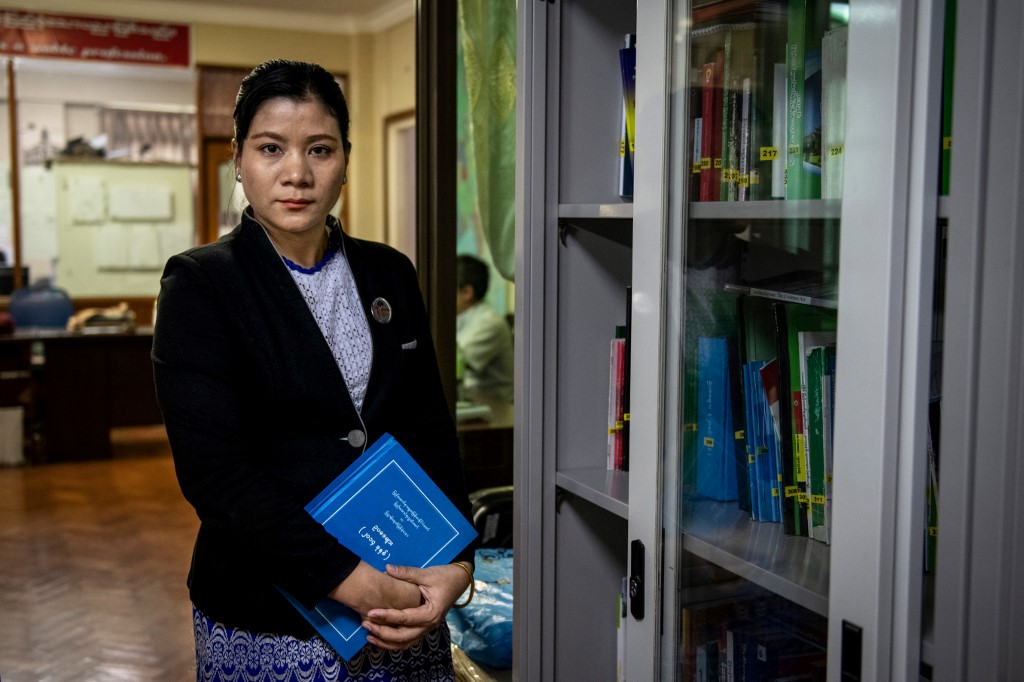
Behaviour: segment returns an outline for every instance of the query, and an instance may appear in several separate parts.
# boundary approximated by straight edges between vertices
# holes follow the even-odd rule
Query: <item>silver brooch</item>
[[[372,302],[370,307],[372,316],[378,323],[387,324],[391,321],[392,315],[392,308],[388,301],[382,297],[377,297]]]

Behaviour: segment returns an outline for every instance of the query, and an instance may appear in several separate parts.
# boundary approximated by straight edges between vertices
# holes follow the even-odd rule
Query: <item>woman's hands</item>
[[[381,572],[361,560],[352,573],[329,594],[331,598],[342,603],[356,611],[365,619],[369,611],[383,607],[396,610],[411,609],[421,604],[421,593],[418,586]]]
[[[387,576],[417,590],[420,597],[418,605],[406,607],[374,608],[365,613],[362,625],[368,632],[368,641],[383,649],[395,650],[408,648],[417,642],[443,620],[448,610],[468,586],[467,573],[463,568],[449,564],[422,569],[405,566],[387,566]]]

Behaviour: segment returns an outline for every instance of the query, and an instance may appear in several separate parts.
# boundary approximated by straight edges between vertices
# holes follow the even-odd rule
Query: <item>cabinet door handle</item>
[[[642,620],[644,616],[644,581],[645,563],[644,544],[638,539],[631,541],[630,552],[629,604],[631,615],[637,620]]]
[[[863,631],[862,627],[843,619],[842,624],[841,649],[841,681],[846,682],[859,682],[862,678],[862,663]]]

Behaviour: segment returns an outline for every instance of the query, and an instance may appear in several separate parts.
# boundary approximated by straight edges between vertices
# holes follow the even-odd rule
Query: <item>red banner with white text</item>
[[[56,58],[77,60],[187,67],[190,62],[190,47],[189,26],[184,24],[155,23],[113,18],[54,14],[28,11],[0,9],[0,54],[36,58]]]

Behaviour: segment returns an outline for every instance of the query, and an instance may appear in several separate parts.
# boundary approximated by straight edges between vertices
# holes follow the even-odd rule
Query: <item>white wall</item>
[[[157,296],[161,271],[167,259],[191,246],[193,230],[193,171],[189,166],[167,164],[61,161],[53,165],[57,195],[56,239],[59,252],[56,283],[74,296],[93,297],[132,297]]]
[[[65,147],[68,140],[80,136],[93,137],[99,129],[97,107],[195,112],[195,79],[193,70],[101,64],[39,59],[17,59],[14,67],[18,125],[18,138],[22,153],[35,151],[19,158],[37,161],[21,167],[22,245],[22,262],[30,267],[30,279],[57,278],[54,266],[58,259],[56,232],[57,195],[53,168],[41,164],[40,148],[46,144],[49,158]],[[9,261],[13,260],[13,247],[10,182],[0,185],[0,247]],[[0,133],[0,172],[9,177],[11,153],[7,132],[8,120],[4,114]],[[7,110],[7,100],[0,100],[0,106]],[[74,295],[87,295],[83,292],[70,291]]]

